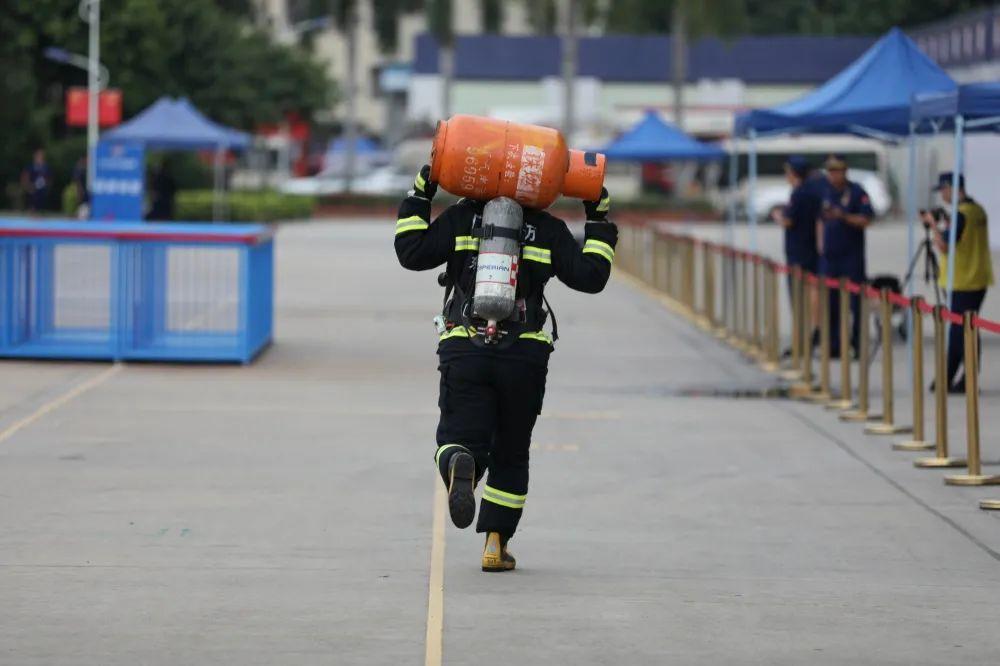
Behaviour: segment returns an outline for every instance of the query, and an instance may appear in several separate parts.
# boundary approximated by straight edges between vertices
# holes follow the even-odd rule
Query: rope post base
[[[896,424],[894,420],[893,356],[892,337],[892,313],[888,288],[882,288],[880,295],[883,382],[882,380],[883,414],[882,422],[869,425],[865,430],[866,434],[879,435],[890,435],[906,433],[911,431],[911,427]]]
[[[978,335],[973,323],[973,313],[965,312],[963,318],[963,329],[965,348],[964,366],[965,370],[967,429],[967,446],[968,468],[966,474],[946,476],[945,483],[949,485],[968,486],[993,485],[1000,484],[1000,475],[984,475],[981,469],[979,419],[979,352]]]
[[[947,388],[944,381],[935,380],[935,424],[936,430],[935,453],[933,457],[924,458],[914,461],[914,465],[919,468],[935,469],[963,467],[967,464],[964,459],[950,457],[948,450],[947,409]],[[945,329],[942,306],[936,306],[933,311],[934,325],[934,345],[935,373],[937,378],[945,377],[947,365],[946,354]]]
[[[983,510],[1000,510],[1000,499],[988,499],[980,501],[980,508]]]

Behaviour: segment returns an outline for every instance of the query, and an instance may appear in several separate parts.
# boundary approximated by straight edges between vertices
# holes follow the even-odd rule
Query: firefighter
[[[436,466],[448,490],[448,504],[452,522],[461,529],[472,524],[477,507],[473,491],[485,474],[476,532],[487,534],[481,566],[485,572],[514,570],[515,560],[506,548],[521,518],[528,491],[529,451],[532,431],[542,407],[549,358],[558,335],[555,319],[543,295],[547,281],[554,276],[573,289],[589,293],[602,292],[609,278],[617,240],[617,227],[608,220],[610,197],[604,189],[599,201],[583,202],[586,215],[585,241],[582,248],[563,221],[543,210],[523,209],[515,315],[500,324],[501,340],[491,344],[469,319],[468,302],[473,292],[485,202],[462,198],[431,222],[431,202],[438,188],[425,164],[416,177],[413,189],[400,205],[395,235],[395,249],[401,266],[411,270],[428,270],[446,266],[438,281],[446,288],[444,309],[439,324],[440,419],[437,430]],[[546,319],[552,319],[552,334],[546,333]]]
[[[828,183],[822,200],[821,217],[823,228],[821,247],[820,271],[823,276],[836,278],[843,277],[859,283],[866,279],[866,253],[865,230],[871,223],[874,215],[869,196],[862,186],[847,178],[847,163],[842,155],[831,155],[825,162]],[[832,357],[839,357],[840,342],[839,290],[831,290],[829,302],[830,314],[830,334]],[[852,295],[850,306],[852,316],[851,347],[857,355],[860,329],[860,301],[858,295]]]
[[[954,282],[949,309],[958,314],[972,312],[978,315],[986,294],[987,288],[993,284],[993,271],[990,250],[987,215],[981,205],[966,193],[964,176],[959,175],[958,210],[956,234]],[[953,393],[964,393],[966,368],[962,378],[958,379],[959,372],[964,366],[964,335],[962,325],[952,323],[948,338],[947,375],[947,390]],[[939,285],[946,289],[948,275],[947,258],[949,250],[950,224],[949,215],[943,208],[936,212],[922,211],[923,222],[932,230],[935,247],[942,257]],[[942,204],[951,206],[953,194],[953,172],[944,172],[939,175],[938,184],[934,189],[940,195]]]

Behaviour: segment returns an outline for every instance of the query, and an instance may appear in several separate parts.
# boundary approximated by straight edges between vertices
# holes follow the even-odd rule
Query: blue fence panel
[[[271,341],[273,316],[273,240],[268,228],[258,225],[174,225],[7,221],[0,224],[0,356],[249,362]]]

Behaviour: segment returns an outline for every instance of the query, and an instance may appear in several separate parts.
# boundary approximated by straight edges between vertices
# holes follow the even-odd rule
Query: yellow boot
[[[500,534],[496,532],[487,533],[486,541],[482,558],[482,570],[485,572],[499,572],[514,570],[517,562],[507,549],[507,543],[508,539],[502,538]]]

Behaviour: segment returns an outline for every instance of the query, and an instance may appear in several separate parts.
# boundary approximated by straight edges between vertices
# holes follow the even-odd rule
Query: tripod
[[[940,267],[934,251],[931,236],[931,228],[925,224],[925,235],[909,264],[902,288],[903,294],[907,292],[914,278],[919,262],[923,259],[924,282],[934,285],[935,305],[941,305],[944,300],[942,290],[939,283]]]

